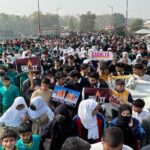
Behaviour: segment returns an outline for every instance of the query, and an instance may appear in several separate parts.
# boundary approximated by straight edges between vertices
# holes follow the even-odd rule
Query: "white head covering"
[[[106,50],[108,51],[112,51],[112,48],[110,47]]]
[[[128,59],[128,53],[127,52],[123,52],[122,55],[123,59],[125,56],[126,55]]]
[[[81,51],[79,56],[82,58],[86,57],[88,53],[86,52],[88,51],[85,50]]]
[[[142,58],[142,55],[141,54],[137,54],[136,57],[136,59]]]
[[[33,104],[36,108],[36,110],[32,110],[30,107],[28,110],[28,114],[31,119],[35,119],[39,117],[43,114],[46,113],[50,121],[52,121],[54,117],[54,114],[48,106],[46,102],[44,101],[43,97],[39,96],[36,97],[32,99],[31,100],[30,105]]]
[[[63,49],[63,55],[68,54],[68,53],[67,49]]]
[[[88,131],[88,139],[98,139],[99,137],[98,128],[96,115],[94,116],[92,116],[92,112],[96,107],[98,104],[95,100],[91,99],[86,99],[88,100],[81,101],[81,103],[79,105],[78,111],[78,115],[83,125]]]
[[[89,53],[93,52],[93,49],[89,49],[88,52]]]
[[[23,97],[17,97],[14,101],[14,102],[10,108],[4,113],[0,119],[0,123],[3,123],[7,126],[17,127],[20,126],[21,122],[22,122],[22,118],[27,112],[28,108]],[[22,104],[26,107],[22,108],[24,109],[18,110],[15,108],[19,105],[20,105]]]
[[[85,51],[85,48],[83,47],[81,47],[81,51]]]
[[[118,61],[121,62],[123,62],[125,58],[126,59],[129,61],[127,62],[130,66],[131,62],[131,59],[129,57],[127,52],[123,52],[122,54],[122,58]],[[128,57],[125,57],[126,56]]]
[[[70,47],[67,48],[69,49],[67,49],[69,53],[74,53],[74,49]]]
[[[89,59],[85,59],[83,62],[83,64],[89,64],[91,61]]]
[[[14,64],[14,57],[10,55],[8,55],[7,58],[7,63]]]
[[[96,46],[93,45],[92,48],[93,51],[96,51],[97,50]]]

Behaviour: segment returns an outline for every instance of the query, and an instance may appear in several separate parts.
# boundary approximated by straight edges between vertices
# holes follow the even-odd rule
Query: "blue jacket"
[[[143,128],[137,119],[133,118],[132,117],[133,121],[133,127],[131,127],[132,132],[134,136],[138,139],[142,140],[144,138],[145,134],[145,132]],[[116,126],[116,125],[118,118],[116,118],[112,120],[111,125],[112,126]]]

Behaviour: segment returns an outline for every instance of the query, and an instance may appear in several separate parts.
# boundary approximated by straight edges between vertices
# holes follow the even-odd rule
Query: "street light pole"
[[[126,39],[128,36],[128,0],[126,0]]]
[[[41,31],[41,27],[40,16],[40,7],[39,0],[37,0],[38,6],[38,32],[40,36]]]
[[[114,7],[112,6],[108,6],[111,10],[111,31],[113,28],[113,13]]]
[[[58,23],[57,25],[59,25],[59,19],[58,10],[62,8],[63,7],[60,7],[56,9],[56,12]]]
[[[56,9],[56,12],[58,16],[58,10],[62,8],[63,7],[60,7]]]
[[[58,32],[59,34],[59,27],[60,27],[59,23],[59,19],[58,10],[62,8],[63,7],[60,7],[56,9],[57,20],[57,24],[58,28],[57,26]]]
[[[114,7],[112,6],[108,6],[111,10],[111,14],[113,14],[113,11]]]

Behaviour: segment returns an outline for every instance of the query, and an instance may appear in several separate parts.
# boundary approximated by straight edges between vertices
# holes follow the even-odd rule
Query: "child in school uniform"
[[[23,147],[27,150],[43,150],[43,145],[42,147],[40,136],[38,135],[32,134],[32,128],[30,123],[22,123],[19,128],[19,135],[20,139],[17,141],[16,145],[22,147]]]
[[[113,95],[119,100],[120,104],[128,104],[133,102],[133,101],[132,97],[130,93],[125,87],[125,81],[122,79],[117,79],[115,82],[115,89],[113,91]]]
[[[0,150],[27,150],[23,147],[17,146],[16,143],[18,135],[17,134],[14,130],[10,129],[6,130],[1,134],[1,143]]]

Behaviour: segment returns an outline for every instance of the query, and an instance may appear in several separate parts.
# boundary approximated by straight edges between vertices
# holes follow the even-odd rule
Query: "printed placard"
[[[52,100],[57,102],[64,103],[67,105],[75,107],[79,97],[80,93],[80,92],[73,90],[63,87],[59,86],[55,86],[54,90],[52,94]]]
[[[92,51],[94,52],[90,52],[89,55],[89,59],[92,60],[103,60],[107,61],[108,60],[112,60],[113,58],[113,53],[111,52],[104,52]]]
[[[112,94],[111,95],[111,90],[108,88],[84,88],[83,90],[82,97],[83,95],[83,99],[95,99],[99,104],[108,103],[109,103],[109,99]]]
[[[25,72],[32,71],[41,70],[41,65],[40,58],[39,57],[35,57],[33,58],[29,58],[17,59],[15,63],[16,63],[16,68],[18,72]]]

